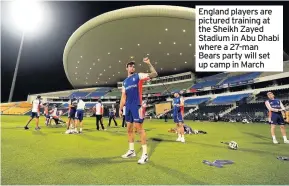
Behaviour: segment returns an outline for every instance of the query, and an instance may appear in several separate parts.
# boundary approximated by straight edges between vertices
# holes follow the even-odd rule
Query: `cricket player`
[[[68,115],[68,119],[69,117],[67,124],[67,129],[65,133],[68,134],[74,133],[74,131],[70,130],[71,121],[72,119],[75,125],[75,115],[77,107],[77,102],[76,98],[71,98],[73,99],[69,100],[68,105],[69,103]]]
[[[183,123],[184,125],[183,117],[181,111],[181,107],[185,106],[184,105],[184,101],[181,98],[178,92],[174,93],[173,106],[173,114],[174,122],[176,123],[178,131],[178,137],[176,141],[185,142],[184,129]]]
[[[109,109],[109,120],[108,127],[110,127],[111,121],[112,119],[114,122],[116,127],[117,125],[118,127],[116,120],[115,121],[116,115],[116,108],[115,110],[114,105],[111,106],[113,107]]]
[[[96,129],[99,130],[100,130],[99,127],[99,123],[100,123],[103,130],[105,130],[103,123],[103,119],[102,121],[103,115],[103,109],[104,111],[103,104],[102,105],[101,100],[99,99],[96,104],[93,108],[94,113],[95,111],[96,119]]]
[[[142,86],[143,82],[156,77],[158,75],[156,71],[150,62],[150,58],[143,58],[143,62],[147,64],[150,70],[150,73],[135,73],[135,63],[136,62],[132,61],[126,64],[126,69],[128,73],[128,77],[123,81],[122,93],[119,111],[121,117],[122,115],[123,108],[126,104],[126,109],[125,118],[127,123],[127,127],[129,144],[129,150],[121,158],[131,158],[136,156],[134,148],[134,135],[133,130],[134,126],[136,127],[141,139],[142,149],[142,155],[138,162],[140,164],[145,164],[148,160],[147,148],[146,139],[146,134],[143,125],[144,117],[142,109]]]
[[[40,110],[41,105],[42,107],[41,97],[39,94],[36,99],[32,101],[32,110],[30,118],[30,120],[29,120],[24,128],[26,130],[30,129],[28,127],[28,126],[31,121],[35,118],[36,120],[36,126],[35,130],[40,130],[39,124]]]
[[[273,93],[272,92],[268,92],[267,95],[269,99],[269,100],[266,101],[265,104],[269,112],[269,114],[271,117],[269,118],[269,122],[271,126],[271,133],[274,145],[279,143],[276,138],[275,133],[275,129],[276,125],[279,125],[280,127],[284,142],[284,143],[289,144],[289,140],[287,140],[286,132],[284,122],[283,115],[283,113],[285,117],[285,108],[281,101],[279,99],[275,99],[275,97]]]
[[[77,109],[75,115],[75,133],[81,133],[82,133],[83,123],[83,119],[85,108],[85,102],[80,98],[78,98],[77,101]],[[80,128],[79,132],[78,132],[77,128],[79,123],[80,127]]]

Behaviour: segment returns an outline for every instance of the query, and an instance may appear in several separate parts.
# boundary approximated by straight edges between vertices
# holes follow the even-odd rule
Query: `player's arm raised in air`
[[[281,109],[276,109],[272,108],[268,101],[266,101],[265,104],[268,110],[274,112],[279,112],[280,110]]]
[[[154,78],[158,76],[158,74],[153,66],[150,62],[150,59],[147,57],[143,59],[143,62],[147,64],[149,66],[150,72],[151,73],[147,73],[147,77],[148,75],[147,80],[149,78],[150,79]]]
[[[122,87],[122,94],[120,102],[119,115],[121,118],[122,116],[123,108],[125,104],[126,100],[126,96],[125,89],[126,88]]]

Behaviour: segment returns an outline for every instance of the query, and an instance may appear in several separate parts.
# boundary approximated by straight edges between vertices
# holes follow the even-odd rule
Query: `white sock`
[[[145,144],[146,145],[142,145],[143,152],[142,155],[148,154],[147,153],[147,145]]]
[[[284,141],[287,141],[287,137],[285,136],[283,136]]]
[[[76,133],[78,131],[76,127],[75,129]]]
[[[134,150],[134,143],[129,143],[129,150]]]
[[[178,134],[178,138],[181,138],[181,134]]]
[[[181,138],[184,138],[184,135],[181,135]]]
[[[273,140],[276,140],[276,136],[272,136]]]
[[[82,128],[80,128],[81,133],[82,132]]]

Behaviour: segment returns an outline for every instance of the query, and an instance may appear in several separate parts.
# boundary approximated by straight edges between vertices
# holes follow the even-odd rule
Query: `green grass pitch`
[[[138,184],[164,184],[168,185],[193,184],[278,184],[287,185],[289,181],[289,162],[277,160],[276,156],[289,156],[289,144],[273,145],[268,125],[262,124],[219,123],[186,121],[186,123],[196,129],[208,131],[207,135],[187,135],[185,144],[175,142],[176,134],[168,133],[168,129],[174,127],[172,120],[165,124],[163,120],[145,121],[144,125],[147,132],[148,142],[149,162],[144,165],[138,165],[137,161],[141,154],[140,143],[136,142],[135,147],[137,154],[137,158],[131,159],[123,159],[119,157],[126,152],[128,148],[126,130],[122,128],[111,128],[106,131],[95,131],[95,118],[84,118],[84,134],[64,135],[65,128],[44,127],[44,117],[40,118],[41,131],[34,131],[35,121],[30,124],[30,128],[27,132],[22,128],[30,117],[27,116],[2,116],[1,128],[2,132],[2,155],[1,162],[2,184],[36,185],[57,184],[69,185],[84,184]],[[226,159],[235,161],[234,165],[227,165],[223,168],[213,167],[203,164],[201,160],[208,160],[212,161],[218,159]],[[239,150],[230,150],[220,141],[232,141],[237,141],[239,145]],[[277,134],[279,141],[283,142],[279,128]],[[157,137],[162,140],[152,140]],[[108,124],[105,118],[104,123]],[[139,140],[138,135],[135,140]]]

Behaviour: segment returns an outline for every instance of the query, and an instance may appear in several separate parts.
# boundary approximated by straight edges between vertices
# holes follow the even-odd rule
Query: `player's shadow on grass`
[[[93,141],[99,141],[100,140],[105,141],[110,140],[104,137],[97,136],[93,136],[87,135],[85,133],[83,134],[75,134],[83,138]]]
[[[243,133],[254,137],[257,138],[264,140],[271,140],[271,138],[258,134],[247,132],[243,132]]]
[[[269,145],[273,143],[270,141],[266,142],[252,142],[252,144],[260,144]]]
[[[112,157],[96,158],[80,158],[64,159],[60,161],[62,165],[63,164],[76,164],[88,167],[99,166],[107,164],[114,164],[123,163],[132,162],[136,162],[136,160],[135,158],[131,159],[123,159],[119,156],[114,156],[116,157]]]
[[[119,136],[126,136],[127,134],[127,132],[125,131],[114,131],[116,130],[112,131],[108,130],[105,132],[108,133],[112,135]]]
[[[207,183],[197,180],[190,175],[183,173],[177,170],[173,169],[160,165],[154,163],[154,162],[151,161],[147,164],[150,166],[154,167],[154,168],[159,170],[163,172],[172,177],[176,177],[177,179],[181,180],[186,183],[184,184],[193,185],[203,185],[207,184]]]
[[[35,131],[35,130],[31,132],[34,136],[35,135],[47,136],[48,135],[40,131]]]

